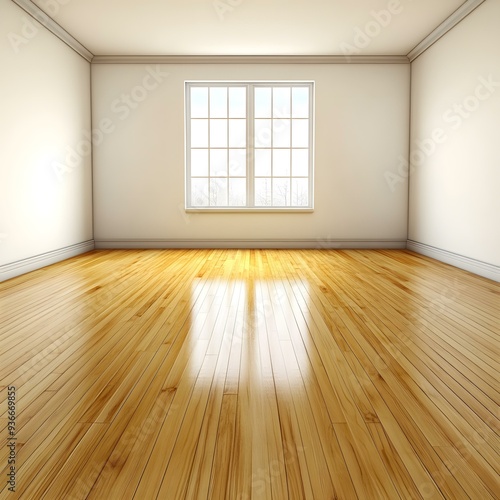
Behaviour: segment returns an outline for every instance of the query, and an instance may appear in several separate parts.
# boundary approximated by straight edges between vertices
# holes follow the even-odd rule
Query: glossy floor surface
[[[317,250],[133,250],[129,251],[96,251],[0,284],[0,417],[2,446],[0,450],[0,498],[53,499],[336,499],[488,499],[499,498],[499,375],[500,284],[405,251]],[[7,393],[15,391],[15,496],[8,492]]]

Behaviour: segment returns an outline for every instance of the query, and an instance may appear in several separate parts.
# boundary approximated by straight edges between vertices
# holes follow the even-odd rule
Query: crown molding
[[[231,55],[138,55],[134,56],[130,55],[96,55],[92,60],[92,64],[409,64],[409,60],[407,56],[393,56],[373,55],[361,56],[326,55],[322,56],[314,55],[286,55],[282,56],[278,55],[267,56],[263,55],[243,55],[241,56]]]
[[[11,0],[28,14],[62,41],[82,57],[90,63],[94,57],[92,53],[70,34],[59,25],[41,9],[30,0]]]
[[[449,31],[453,28],[469,15],[473,11],[482,4],[486,0],[468,0],[463,4],[451,15],[428,35],[415,47],[406,55],[411,63],[412,62]]]
[[[11,0],[81,56],[89,62],[100,64],[407,64],[413,61],[484,2],[486,0],[467,0],[450,16],[427,36],[406,55],[354,55],[350,56],[340,55],[242,55],[103,55],[95,56],[75,38],[30,0]]]

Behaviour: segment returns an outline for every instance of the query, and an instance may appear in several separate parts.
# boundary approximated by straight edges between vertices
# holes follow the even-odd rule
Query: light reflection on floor
[[[309,315],[307,310],[309,285],[305,280],[296,280],[292,282],[286,279],[262,280],[209,279],[193,283],[191,290],[191,299],[190,328],[187,338],[189,345],[189,377],[197,377],[206,355],[222,355],[230,349],[229,364],[231,368],[231,358],[239,357],[238,376],[240,385],[252,380],[252,386],[263,388],[270,383],[277,384],[284,380],[291,385],[302,384],[307,380],[310,368],[310,364],[307,351],[311,342],[308,321]],[[277,356],[284,359],[285,363],[273,363],[272,360]],[[297,297],[302,297],[302,304],[297,303]],[[225,379],[217,376],[217,384]],[[217,371],[225,370],[219,365]]]

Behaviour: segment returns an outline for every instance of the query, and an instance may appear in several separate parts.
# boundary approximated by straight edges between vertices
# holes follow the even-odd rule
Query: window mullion
[[[211,203],[211,108],[210,103],[212,87],[208,87],[208,102],[207,104],[208,114],[208,169],[207,176],[208,174],[208,207],[212,206]]]
[[[289,193],[290,199],[290,206],[292,206],[293,194],[293,189],[292,166],[292,162],[293,140],[293,127],[294,123],[293,118],[293,111],[292,107],[293,103],[293,87],[290,87],[290,99],[289,103],[290,115],[289,121],[290,120],[289,144],[290,157],[289,160],[289,185],[290,189]]]
[[[185,208],[191,207],[193,203],[191,197],[191,128],[191,86],[186,84],[185,88],[186,116],[186,120],[185,139],[187,147],[186,148],[185,169],[186,175],[185,198]]]
[[[255,207],[254,192],[254,160],[255,154],[254,133],[255,129],[254,116],[254,85],[247,85],[247,115],[246,122],[247,120],[246,154],[247,196],[247,200],[246,207]]]
[[[271,206],[274,206],[274,127],[275,129],[274,120],[274,91],[275,87],[274,84],[271,88],[271,107],[270,114],[271,118],[270,119],[271,123],[270,140],[271,162],[271,179],[270,177],[271,185],[271,189],[270,193],[271,201]]]
[[[229,183],[230,173],[229,155],[230,147],[230,91],[231,87],[229,86],[227,87],[226,102],[227,111],[226,116],[226,141],[227,146],[226,151],[226,167],[227,167],[225,180],[226,184],[226,195],[227,199],[226,202],[226,206],[229,206],[230,194],[230,181]]]
[[[308,86],[309,90],[309,109],[307,121],[308,125],[309,136],[308,149],[308,189],[309,195],[308,202],[309,206],[312,206],[314,198],[314,190],[313,186],[314,180],[313,167],[314,155],[313,157],[314,145],[314,126],[313,122],[314,114],[314,90],[313,85],[309,84]]]

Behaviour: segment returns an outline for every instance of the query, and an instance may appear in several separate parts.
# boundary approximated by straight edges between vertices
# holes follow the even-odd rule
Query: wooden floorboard
[[[390,250],[98,250],[0,283],[0,474],[0,499],[270,499],[500,499],[500,419],[500,284],[407,251]],[[8,490],[8,387],[16,387],[15,494]]]

